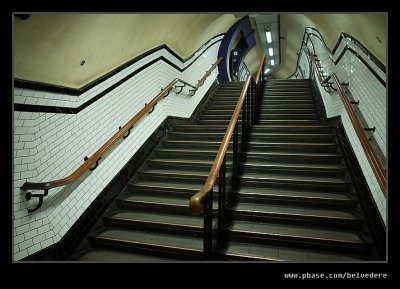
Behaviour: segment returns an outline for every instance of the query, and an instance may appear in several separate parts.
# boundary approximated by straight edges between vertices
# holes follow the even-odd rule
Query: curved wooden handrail
[[[36,190],[45,190],[69,184],[75,181],[93,166],[108,149],[114,145],[116,141],[122,137],[127,132],[148,112],[153,108],[153,106],[169,92],[175,84],[179,82],[189,86],[196,90],[203,85],[206,78],[211,75],[211,71],[215,68],[222,59],[223,58],[218,58],[216,62],[212,66],[205,74],[203,78],[195,86],[189,83],[178,78],[177,78],[172,81],[143,108],[137,113],[117,132],[88,159],[71,174],[64,178],[57,180],[39,183],[30,182],[26,182],[22,185],[21,189],[25,190],[29,189]]]
[[[256,82],[256,86],[260,80],[260,76],[263,68],[265,66],[263,65],[265,60],[266,55],[264,54],[262,54],[260,58],[260,63],[256,76],[255,80]]]
[[[234,130],[241,111],[244,100],[251,80],[251,76],[249,76],[245,83],[244,87],[242,91],[237,104],[230,121],[227,130],[221,143],[220,147],[216,156],[214,162],[207,179],[202,189],[191,197],[189,205],[189,209],[193,214],[198,215],[203,212],[203,201],[213,188],[215,184],[217,178],[225,156],[228,147]]]
[[[331,77],[334,81],[337,87],[339,93],[344,104],[346,110],[350,118],[352,124],[354,128],[362,146],[373,171],[377,179],[380,186],[385,197],[387,197],[387,186],[385,170],[384,169],[372,147],[357,116],[356,115],[349,100],[346,92],[340,82],[336,74],[334,72]],[[317,71],[317,75],[320,83],[322,86],[324,83],[323,77],[321,76],[316,63],[314,55],[310,54],[311,59],[314,69]]]

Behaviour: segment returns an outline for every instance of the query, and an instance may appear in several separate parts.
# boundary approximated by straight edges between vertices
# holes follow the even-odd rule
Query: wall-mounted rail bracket
[[[360,101],[359,100],[357,101],[350,101],[351,104],[354,104],[359,105]]]
[[[348,86],[349,84],[349,82],[341,82],[341,85],[344,86]]]
[[[184,85],[180,86],[179,85],[175,85],[175,89],[178,89],[176,88],[181,89],[179,91],[175,91],[176,95],[177,94],[181,93],[183,89],[186,85],[185,83]]]
[[[366,131],[375,132],[376,128],[377,127],[373,127],[371,128],[363,128],[365,132]]]
[[[154,111],[155,107],[157,104],[158,103],[155,103],[152,108],[148,113],[150,114]],[[145,106],[147,106],[147,103],[145,103]]]
[[[189,95],[192,96],[196,93],[197,89],[190,89],[189,91]]]
[[[99,163],[98,163],[101,158],[100,156],[99,159],[96,160],[96,162],[95,166],[89,169],[91,171],[95,170],[97,167]],[[87,161],[89,159],[86,155],[84,158],[84,161]]]
[[[172,86],[167,92],[167,94],[163,96],[163,98],[167,97],[172,89]],[[161,88],[161,92],[163,89],[164,88]]]
[[[128,130],[128,133],[122,137],[124,138],[122,139],[126,139],[130,134],[130,132],[133,127],[132,125]],[[119,130],[123,127],[119,126]]]
[[[28,209],[28,213],[31,213],[36,211],[42,206],[43,202],[43,198],[48,195],[48,189],[44,189],[44,194],[32,194],[31,192],[27,192],[25,195],[25,199],[28,200],[30,200],[32,198],[39,198],[39,201],[36,207],[32,209]]]

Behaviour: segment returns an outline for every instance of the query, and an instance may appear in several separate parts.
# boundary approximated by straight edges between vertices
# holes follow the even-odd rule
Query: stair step
[[[363,261],[367,259],[364,256],[345,254],[344,253],[338,254],[334,252],[328,252],[320,250],[316,250],[301,248],[293,248],[274,245],[253,244],[230,241],[223,253],[219,255],[226,260],[251,261],[281,261],[304,262],[339,261]]]
[[[210,160],[214,161],[215,158],[217,154],[218,150],[217,148],[213,149],[214,148],[203,149],[195,148],[181,149],[164,148],[160,149],[157,149],[155,153],[157,157],[167,158],[186,159],[206,160]],[[228,149],[227,156],[227,161],[228,161],[232,159],[232,151]]]
[[[259,118],[260,122],[264,120],[317,120],[319,117],[319,115],[314,113],[313,114],[297,113],[290,113],[292,114],[284,113],[274,113],[276,114],[270,113],[263,113],[259,115]]]
[[[319,120],[313,119],[315,120],[307,120],[297,119],[299,120],[293,119],[275,119],[261,120],[260,118],[259,123],[259,124],[264,125],[317,125],[319,124]]]
[[[182,255],[194,256],[200,258],[203,256],[203,242],[202,238],[197,238],[186,236],[170,235],[157,233],[153,232],[135,231],[124,229],[110,229],[101,233],[93,239],[93,243],[98,246],[110,248],[121,248],[140,251],[156,251],[161,253],[174,255],[179,254],[181,258],[186,258]]]
[[[109,216],[105,217],[103,220],[106,226],[110,227],[137,228],[147,231],[166,232],[171,231],[178,232],[183,235],[193,235],[194,232],[197,236],[201,236],[203,233],[203,225],[204,221],[203,217],[187,215],[179,215],[156,212],[136,211],[119,211]]]
[[[233,221],[230,225],[230,232],[226,232],[230,237],[230,242],[245,242],[251,245],[264,245],[269,246],[273,245],[277,246],[287,246],[307,249],[332,251],[337,252],[348,252],[362,254],[369,254],[370,244],[363,239],[357,232],[346,230],[315,228],[283,224],[277,224],[253,222],[249,222]]]
[[[182,195],[180,196],[170,196],[148,195],[142,195],[130,195],[126,197],[118,198],[117,202],[120,207],[119,208],[124,210],[131,209],[138,209],[145,210],[151,212],[159,212],[161,210],[178,214],[185,215],[190,215],[189,208],[189,199]]]
[[[258,203],[241,201],[232,209],[231,213],[234,219],[245,221],[260,221],[276,223],[280,223],[302,225],[306,225],[310,226],[344,228],[359,229],[363,222],[363,220],[358,213],[345,209],[323,208],[312,207],[299,204]]]
[[[271,141],[272,140],[279,142],[300,142],[305,143],[324,142],[328,142],[332,143],[335,137],[331,134],[319,133],[314,133],[310,134],[306,133],[281,133],[273,132],[271,133],[265,133],[261,134],[259,133],[250,135],[250,139],[253,141],[259,141],[261,142],[267,140]]]
[[[208,140],[200,140],[202,139],[196,140],[167,140],[163,141],[163,147],[166,149],[177,149],[188,150],[186,149],[195,150],[199,150],[210,149],[215,150],[216,153],[219,149],[221,145],[222,137],[220,138],[216,138],[212,141]],[[232,139],[228,147],[229,150],[232,150]]]
[[[148,263],[149,262],[172,262],[177,260],[176,258],[164,256],[160,256],[143,253],[136,253],[123,250],[118,250],[97,248],[93,248],[93,249],[84,255],[79,258],[79,261],[86,262],[108,262],[106,263],[115,262],[128,263],[144,262]]]
[[[296,142],[290,142],[288,141],[284,142],[280,142],[271,140],[259,141],[251,141],[247,143],[250,151],[278,152],[305,152],[303,153],[310,152],[333,152],[333,153],[338,151],[338,145],[334,143],[324,143],[314,142],[310,143]],[[254,135],[250,138],[254,139]]]
[[[318,153],[310,152],[304,153],[296,152],[296,153],[288,151],[282,152],[261,152],[249,151],[245,157],[249,161],[257,162],[262,163],[267,163],[271,161],[277,161],[295,163],[301,163],[318,164],[322,163],[327,164],[339,164],[341,161],[341,155],[333,153]]]
[[[132,182],[128,184],[130,192],[135,195],[142,194],[150,195],[155,196],[165,196],[170,197],[185,198],[189,200],[191,196],[198,192],[202,188],[204,184],[186,183],[172,182],[171,180],[166,182],[154,181],[140,181]],[[217,192],[218,188],[213,187]]]
[[[225,133],[227,129],[227,126],[221,125],[178,125],[174,126],[173,131],[176,132],[203,133],[211,132],[214,133]]]
[[[325,207],[352,208],[356,205],[356,200],[347,193],[310,190],[306,188],[302,190],[300,189],[267,188],[255,188],[245,187],[247,188],[242,188],[235,194],[236,198],[240,201],[242,200],[248,203],[253,202],[259,203],[266,202],[270,203],[301,204],[304,206]]]
[[[273,162],[263,164],[257,163],[251,163],[247,162],[242,165],[244,172],[249,173],[270,173],[275,174],[279,173],[284,174],[307,175],[311,175],[325,177],[323,176],[343,177],[346,171],[344,167],[339,165],[323,165],[313,164],[299,163],[295,164],[291,163],[277,162],[271,163]]]
[[[341,178],[337,177],[326,177],[304,176],[284,174],[260,173],[256,174],[246,173],[242,175],[240,181],[242,186],[261,187],[271,187],[294,188],[304,188],[321,190],[336,191],[347,191],[350,187],[350,183]]]
[[[254,125],[252,129],[253,133],[275,132],[284,133],[305,133],[303,132],[312,133],[332,133],[332,128],[328,126],[318,125]]]
[[[213,164],[212,160],[207,161],[203,160],[185,160],[157,159],[150,159],[152,160],[148,160],[148,167],[152,169],[158,169],[183,170],[210,171]],[[231,162],[227,162],[226,165],[227,165],[227,169],[231,168]]]

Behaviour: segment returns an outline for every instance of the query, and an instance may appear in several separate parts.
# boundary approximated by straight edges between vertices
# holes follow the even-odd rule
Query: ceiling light
[[[267,68],[264,72],[266,75],[270,70],[270,68]]]
[[[273,54],[273,48],[269,48],[268,50],[269,52],[269,54],[272,58]]]
[[[275,64],[274,59],[271,59],[271,66],[274,66]]]
[[[266,38],[268,43],[271,43],[272,41],[272,36],[270,31],[266,31]]]

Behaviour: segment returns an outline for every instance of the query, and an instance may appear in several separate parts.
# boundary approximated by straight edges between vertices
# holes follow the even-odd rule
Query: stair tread
[[[268,173],[244,173],[241,177],[244,179],[256,179],[260,180],[265,179],[271,179],[275,181],[293,180],[300,181],[320,182],[321,183],[328,182],[345,183],[349,183],[343,178],[336,177],[314,176],[290,175],[286,175],[282,173],[278,174]]]
[[[135,253],[127,251],[124,251],[108,249],[93,248],[91,251],[85,254],[79,258],[79,261],[88,262],[131,262],[129,263],[136,262],[172,262],[177,261],[176,259],[159,256],[145,254]]]
[[[240,202],[235,206],[235,210],[241,212],[258,212],[287,215],[310,216],[318,217],[323,218],[356,220],[360,219],[359,214],[349,210],[327,209],[329,208],[319,209],[317,208],[298,205],[267,204],[257,203],[250,203]]]
[[[347,193],[327,192],[312,190],[287,189],[277,188],[252,188],[248,187],[246,188],[241,188],[238,193],[241,194],[251,194],[264,195],[279,196],[302,197],[324,199],[349,200],[353,200]]]
[[[365,243],[365,241],[359,234],[359,233],[348,230],[341,230],[330,228],[315,228],[308,226],[301,226],[282,224],[276,224],[253,222],[245,222],[235,220],[230,225],[231,229],[237,231],[244,231],[250,233],[261,233],[265,234],[291,236],[301,238],[321,239],[328,240],[336,240],[355,243]]]
[[[97,238],[118,241],[122,241],[126,243],[133,243],[147,244],[151,246],[177,248],[186,250],[202,252],[203,246],[203,242],[202,238],[197,238],[186,236],[174,235],[170,235],[152,232],[138,231],[119,229],[109,229],[97,235]]]
[[[269,161],[268,163],[264,163],[248,162],[244,163],[245,166],[256,167],[261,167],[265,168],[272,167],[278,167],[299,168],[303,168],[305,167],[315,169],[335,169],[339,170],[340,169],[344,169],[344,167],[340,165],[320,164],[299,163],[292,164],[292,163],[283,162],[279,162]]]
[[[191,191],[199,191],[202,187],[203,185],[196,184],[190,183],[184,183],[170,182],[150,181],[140,181],[133,184],[131,184],[138,187],[155,188],[176,189],[186,190]]]
[[[301,261],[308,262],[331,261],[362,261],[366,259],[361,256],[355,256],[348,254],[339,254],[331,252],[298,248],[291,248],[278,246],[245,243],[237,242],[229,242],[229,243],[224,253],[229,256],[236,257],[253,258],[262,261]]]
[[[131,211],[120,211],[108,217],[111,219],[117,220],[136,221],[140,221],[156,223],[178,225],[184,225],[190,227],[202,228],[204,221],[202,217],[198,217],[189,215],[180,215],[155,212]]]

